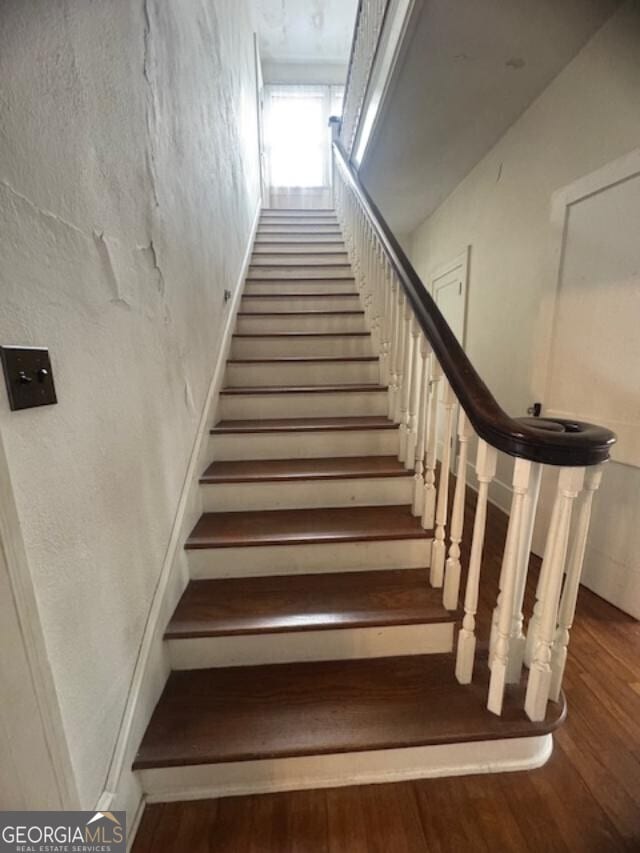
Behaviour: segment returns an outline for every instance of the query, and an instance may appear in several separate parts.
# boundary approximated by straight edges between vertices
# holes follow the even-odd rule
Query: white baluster
[[[390,387],[390,381],[389,354],[390,336],[390,325],[392,314],[392,310],[393,298],[391,286],[391,279],[386,258],[382,252],[381,253],[383,300],[382,331],[382,340],[380,364],[380,368],[381,384]]]
[[[396,293],[395,327],[393,343],[393,354],[392,358],[393,368],[393,377],[391,399],[392,397],[392,406],[389,415],[390,419],[398,424],[399,412],[400,378],[403,347],[404,315],[404,309],[405,297],[399,282],[397,280]]]
[[[396,336],[397,326],[397,316],[399,308],[398,291],[399,286],[396,278],[392,271],[389,269],[390,283],[390,311],[388,341],[387,365],[388,377],[388,392],[387,396],[388,406],[387,415],[392,420],[395,407],[395,384],[396,380],[395,369],[395,352],[397,344]]]
[[[439,409],[438,400],[440,383],[442,379],[442,370],[433,352],[430,361],[430,377],[428,394],[429,398],[428,405],[428,417],[426,431],[425,480],[422,525],[424,529],[432,530],[435,523],[436,498],[437,494],[435,483],[436,460],[437,454],[438,418]]]
[[[523,613],[523,605],[534,527],[539,496],[542,472],[542,465],[538,463],[532,463],[529,487],[525,496],[520,540],[518,546],[517,569],[517,576],[512,623],[510,638],[509,661],[507,671],[507,683],[520,683],[525,650],[526,640],[523,629],[524,620]]]
[[[497,451],[480,439],[477,447],[476,472],[479,485],[473,531],[464,607],[465,613],[462,627],[459,633],[456,664],[456,677],[461,684],[471,683],[472,679],[476,645],[475,620],[478,604],[479,585],[486,524],[486,514],[489,487],[496,473]]]
[[[460,407],[458,419],[458,459],[456,484],[451,518],[450,537],[450,546],[445,568],[445,577],[443,595],[443,603],[445,608],[449,610],[455,610],[458,606],[459,589],[461,572],[460,551],[464,522],[464,509],[466,488],[468,443],[471,436],[472,430],[464,410]]]
[[[403,462],[406,456],[407,436],[407,419],[409,388],[411,379],[410,375],[413,340],[411,333],[411,325],[412,313],[409,300],[405,299],[404,311],[403,334],[402,363],[399,384],[397,419],[400,425],[400,439],[398,459]]]
[[[442,402],[444,414],[444,428],[442,458],[438,483],[435,524],[436,525],[432,549],[431,568],[431,585],[437,587],[442,587],[444,579],[444,570],[446,554],[446,546],[445,542],[448,504],[451,452],[453,433],[454,413],[456,402],[453,392],[447,380],[443,378],[443,393]]]
[[[424,509],[424,461],[426,446],[430,379],[428,374],[429,366],[428,358],[431,350],[425,336],[420,336],[420,345],[421,371],[420,392],[418,406],[418,423],[415,456],[413,512],[414,516],[421,517]]]
[[[553,540],[545,555],[541,569],[542,591],[541,606],[539,610],[540,618],[536,643],[531,662],[525,702],[525,710],[531,721],[540,721],[544,719],[551,686],[551,651],[557,619],[559,599],[565,565],[573,501],[584,485],[585,468],[561,468],[559,473],[557,497],[554,504],[550,535],[553,528]]]
[[[559,701],[567,656],[567,649],[576,606],[590,522],[593,498],[600,485],[602,477],[602,468],[596,467],[587,470],[585,478],[584,489],[581,494],[567,568],[566,576],[559,609],[558,624],[554,639],[551,657],[551,671],[550,700]]]
[[[491,651],[491,675],[487,708],[495,714],[501,715],[506,681],[515,593],[518,583],[518,563],[519,545],[522,534],[523,512],[526,495],[530,486],[531,468],[532,463],[527,460],[517,458],[514,463],[513,482],[513,495],[501,571],[502,585],[494,647]]]
[[[407,439],[404,460],[406,469],[415,470],[415,455],[417,439],[419,391],[419,387],[422,376],[422,364],[420,356],[419,339],[420,331],[417,321],[413,315],[411,322],[412,345],[411,350],[411,376],[409,386],[406,423],[407,429]]]

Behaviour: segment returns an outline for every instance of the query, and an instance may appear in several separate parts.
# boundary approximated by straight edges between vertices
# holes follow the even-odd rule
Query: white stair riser
[[[308,232],[297,233],[289,229],[285,229],[285,233],[276,234],[270,233],[258,233],[253,247],[260,247],[265,245],[286,244],[324,243],[329,243],[343,242],[343,236],[338,229],[334,229],[334,233],[312,233]]]
[[[251,364],[228,363],[226,373],[226,385],[231,387],[246,386],[301,385],[354,384],[377,384],[380,380],[380,369],[378,361],[351,362],[347,361],[332,361],[327,363],[317,362],[297,362],[287,363],[267,362]]]
[[[251,266],[245,280],[301,280],[311,284],[319,280],[354,280],[354,274],[350,265],[346,264],[326,266],[308,267],[301,263],[293,266],[285,265],[277,265]]]
[[[247,282],[243,296],[270,295],[276,293],[280,294],[303,295],[310,293],[335,294],[347,294],[358,297],[353,281],[335,281],[327,280],[309,284],[297,281],[276,283],[268,282]]]
[[[349,262],[347,252],[326,253],[320,254],[310,252],[306,254],[299,254],[291,255],[286,253],[282,254],[276,254],[265,256],[260,253],[254,253],[251,260],[251,265],[254,267],[274,265],[315,267],[327,264],[338,264],[347,265]]]
[[[548,734],[528,738],[504,739],[322,755],[267,759],[142,770],[138,775],[148,803],[203,799],[273,792],[336,787],[359,784],[387,783],[415,779],[529,770],[542,766],[550,758],[553,748],[553,735]]]
[[[332,225],[337,228],[339,227],[338,221],[336,215],[330,215],[326,216],[315,216],[296,217],[289,216],[261,217],[259,227],[268,226],[272,224],[295,227],[302,226],[321,225]]]
[[[358,357],[375,355],[370,335],[355,335],[350,337],[337,334],[316,337],[304,335],[299,336],[267,337],[256,336],[252,337],[233,337],[231,349],[231,358],[272,357],[320,356],[347,357]]]
[[[258,243],[254,247],[253,257],[259,256],[266,257],[272,257],[275,255],[285,255],[289,257],[308,253],[325,255],[339,253],[346,253],[345,243],[340,240],[333,241],[301,243],[293,241],[271,244]]]
[[[290,332],[342,333],[361,332],[366,331],[364,314],[310,314],[306,316],[302,314],[287,315],[238,315],[236,325],[236,333],[241,334],[264,334]]]
[[[353,431],[331,431],[279,433],[216,434],[209,437],[209,460],[270,459],[295,458],[325,458],[362,456],[397,455],[399,446],[399,430],[355,430]]]
[[[276,236],[282,239],[290,240],[294,236],[299,236],[306,240],[312,239],[315,236],[331,237],[332,240],[339,239],[343,239],[343,235],[335,224],[298,224],[290,226],[286,225],[268,223],[270,224],[260,225],[256,235],[258,239],[270,236]]]
[[[413,477],[409,476],[400,477],[286,481],[278,482],[201,484],[200,488],[203,498],[203,508],[204,512],[266,510],[358,506],[411,504],[413,495]]]
[[[431,554],[431,539],[414,539],[285,545],[243,546],[224,548],[193,549],[187,552],[191,579],[235,577],[249,577],[297,574],[373,570],[387,570],[391,568],[428,568]]]
[[[221,395],[219,404],[220,418],[225,419],[238,419],[328,417],[375,415],[386,415],[388,406],[386,393],[363,391],[331,393],[331,392],[256,394]]]
[[[357,292],[346,295],[337,295],[328,294],[315,297],[307,296],[286,295],[280,298],[272,295],[266,297],[254,297],[245,294],[241,301],[240,311],[269,313],[270,312],[295,311],[299,312],[310,311],[358,311],[363,309]]]
[[[379,657],[447,653],[453,650],[453,622],[422,625],[407,625],[232,636],[167,640],[172,670],[185,670],[232,666],[244,666],[293,662],[374,658]]]

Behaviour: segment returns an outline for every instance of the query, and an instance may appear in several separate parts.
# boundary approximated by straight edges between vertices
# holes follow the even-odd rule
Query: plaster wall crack
[[[92,235],[84,231],[74,224],[46,209],[40,207],[30,199],[15,189],[4,179],[0,179],[0,186],[4,187],[10,194],[29,206],[37,215],[54,222],[86,238],[91,239]]]

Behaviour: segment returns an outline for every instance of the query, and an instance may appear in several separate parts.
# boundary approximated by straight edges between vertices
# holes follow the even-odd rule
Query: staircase
[[[486,709],[488,669],[486,655],[478,655],[471,684],[458,682],[453,637],[460,612],[443,608],[442,590],[429,582],[434,523],[415,498],[424,481],[417,479],[413,459],[401,462],[399,422],[390,418],[389,393],[361,294],[334,211],[263,211],[236,323],[215,425],[210,432],[210,464],[199,479],[204,511],[186,543],[191,578],[164,634],[173,670],[144,736],[134,764],[149,800],[175,799],[536,766],[549,756],[551,732],[564,716],[564,702],[550,703],[544,719],[532,722],[524,712],[524,684],[508,685],[500,717]]]

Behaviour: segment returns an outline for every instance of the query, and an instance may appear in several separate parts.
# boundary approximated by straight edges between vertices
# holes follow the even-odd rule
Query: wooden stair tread
[[[325,268],[325,275],[317,275],[318,271],[323,268],[316,266],[307,267],[308,273],[302,274],[297,266],[289,267],[285,266],[279,267],[260,266],[252,267],[246,277],[247,281],[277,280],[296,281],[305,281],[316,280],[320,281],[335,280],[343,281],[348,280],[354,280],[353,271],[346,265],[340,265],[345,271],[341,273],[339,267]]]
[[[431,538],[431,532],[423,529],[419,519],[413,516],[409,506],[400,505],[347,507],[237,512],[215,512],[203,514],[187,540],[185,547],[190,549],[331,543],[336,542],[375,541]]]
[[[292,418],[276,419],[224,420],[218,422],[211,430],[211,434],[246,433],[254,433],[314,431],[392,430],[397,429],[398,425],[384,416],[353,416],[349,417]]]
[[[226,387],[221,390],[220,394],[229,396],[244,395],[295,394],[300,393],[308,394],[319,393],[387,392],[387,387],[374,384],[354,384],[352,385],[325,385],[303,386],[238,386]]]
[[[370,571],[305,575],[256,577],[190,581],[165,632],[165,639],[177,639],[220,636],[308,631],[451,622],[456,617],[441,605],[441,591],[429,587],[427,570],[396,569],[388,571]]]
[[[335,293],[325,292],[309,292],[297,294],[287,293],[277,293],[243,294],[242,298],[254,300],[257,299],[271,300],[278,299],[318,299],[320,298],[329,300],[342,299],[352,299],[359,296],[358,291],[355,290],[351,292],[339,292]]]
[[[360,309],[338,310],[340,309],[331,310],[323,309],[309,309],[305,311],[265,311],[261,312],[251,311],[239,311],[237,317],[262,317],[266,318],[273,317],[312,317],[355,316],[364,316],[364,310]],[[289,296],[292,299],[296,297]]]
[[[262,283],[276,284],[284,282],[288,284],[307,284],[315,282],[330,283],[343,283],[346,281],[351,281],[355,282],[355,278],[353,275],[327,276],[318,276],[310,275],[302,276],[298,275],[289,277],[285,276],[281,277],[260,277],[259,275],[249,274],[246,279],[247,282],[253,283],[257,282]]]
[[[340,479],[413,476],[413,471],[408,469],[394,456],[367,456],[361,457],[312,458],[246,460],[212,462],[199,481],[204,484],[254,482],[268,482],[302,480],[331,480]]]
[[[303,337],[321,338],[332,337],[337,337],[341,338],[348,337],[370,337],[371,332],[366,331],[362,332],[288,332],[266,333],[261,332],[249,333],[234,333],[233,338],[279,338],[294,337],[298,338]]]
[[[537,724],[529,721],[523,710],[524,690],[521,685],[507,685],[503,713],[500,718],[486,710],[487,666],[479,660],[473,685],[462,686],[455,680],[453,655],[432,654],[390,658],[313,662],[172,672],[151,720],[134,763],[134,769],[190,765],[419,746],[544,735],[561,724],[565,713],[564,696],[560,703],[549,703],[546,720]]]
[[[233,358],[228,360],[226,364],[280,364],[303,363],[313,364],[316,363],[340,363],[363,362],[378,362],[378,356],[296,356],[262,357],[257,356],[249,358]]]

